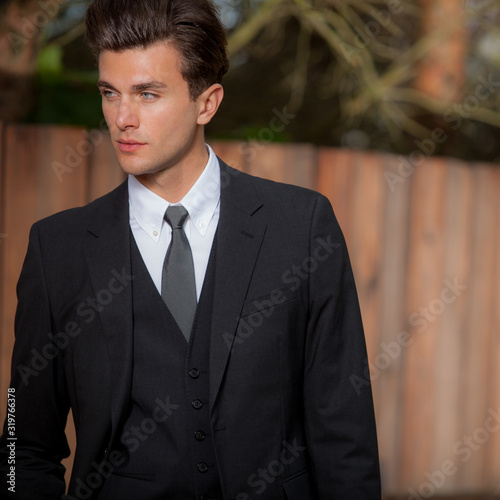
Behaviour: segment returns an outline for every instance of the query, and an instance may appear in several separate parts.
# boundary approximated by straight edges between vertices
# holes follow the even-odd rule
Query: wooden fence
[[[266,145],[254,143],[213,143],[214,150],[230,164],[252,174],[316,189],[330,198],[346,237],[357,282],[366,333],[375,400],[384,493],[401,493],[414,499],[452,492],[500,492],[500,168],[489,165],[472,165],[454,160],[413,156],[413,162],[393,155],[297,145]],[[15,286],[25,253],[29,226],[38,219],[65,208],[84,204],[115,187],[124,177],[117,165],[106,133],[73,128],[39,127],[10,125],[0,129],[0,395],[0,419],[4,418],[13,336]],[[70,423],[68,434],[74,439]]]

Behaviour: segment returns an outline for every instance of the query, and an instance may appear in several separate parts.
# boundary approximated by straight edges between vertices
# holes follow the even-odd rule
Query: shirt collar
[[[185,207],[189,214],[187,221],[191,220],[192,224],[201,235],[205,235],[209,224],[214,215],[220,199],[220,170],[218,160],[211,147],[206,145],[209,155],[208,163],[194,185],[179,203]],[[138,224],[155,242],[159,241],[162,228],[165,223],[163,217],[170,203],[147,188],[132,175],[129,175],[128,182],[130,208]]]

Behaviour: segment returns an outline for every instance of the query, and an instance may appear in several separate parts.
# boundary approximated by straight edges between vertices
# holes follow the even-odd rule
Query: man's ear
[[[208,88],[199,96],[197,100],[200,106],[197,124],[204,125],[209,123],[217,111],[222,101],[224,94],[223,87],[217,83]]]

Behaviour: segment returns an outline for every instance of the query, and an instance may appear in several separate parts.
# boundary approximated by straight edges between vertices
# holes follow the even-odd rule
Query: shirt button
[[[203,403],[198,399],[192,402],[192,407],[197,410],[202,408],[203,407]]]
[[[197,379],[199,377],[200,373],[195,367],[188,372],[190,377],[194,379]]]
[[[153,230],[153,236],[157,237],[159,233],[157,233],[159,232],[155,230],[154,232]]]
[[[203,431],[199,430],[195,432],[195,436],[196,440],[201,441],[203,441],[205,438],[205,433]]]
[[[204,222],[200,222],[199,224],[199,228],[203,229],[206,226]]]
[[[202,462],[197,465],[198,472],[204,473],[208,471],[208,467],[206,463]]]

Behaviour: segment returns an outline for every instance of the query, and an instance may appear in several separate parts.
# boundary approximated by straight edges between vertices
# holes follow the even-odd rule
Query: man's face
[[[177,165],[188,164],[196,149],[203,140],[203,126],[200,117],[204,103],[201,97],[194,101],[190,97],[188,85],[179,71],[180,57],[176,49],[165,43],[158,43],[145,49],[139,48],[130,49],[119,52],[105,51],[99,57],[99,86],[102,96],[103,113],[111,134],[111,139],[120,165],[126,173],[136,175],[153,174]]]

